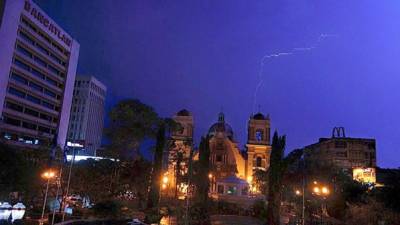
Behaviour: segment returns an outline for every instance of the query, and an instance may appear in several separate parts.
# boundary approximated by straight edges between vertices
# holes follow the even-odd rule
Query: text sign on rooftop
[[[47,18],[38,10],[34,7],[32,7],[31,3],[25,0],[24,9],[28,12],[37,20],[43,25],[52,33],[55,35],[61,40],[68,46],[70,47],[71,45],[72,40],[65,34],[54,24]]]

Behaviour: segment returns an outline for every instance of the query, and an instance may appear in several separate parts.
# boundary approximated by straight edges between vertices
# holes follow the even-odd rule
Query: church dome
[[[257,114],[253,115],[250,116],[250,119],[259,120],[270,120],[270,117],[268,113],[266,116],[263,114],[259,112]]]
[[[231,126],[227,123],[224,120],[224,114],[222,113],[219,114],[218,122],[214,123],[210,128],[208,132],[209,137],[210,136],[213,136],[217,134],[219,132],[224,132],[226,136],[232,139],[233,137],[233,130]]]
[[[214,123],[210,128],[208,133],[210,136],[214,136],[215,134],[219,132],[223,132],[225,133],[227,137],[233,137],[233,131],[230,125],[226,123],[224,123],[216,122],[218,123]]]
[[[180,110],[177,114],[177,116],[190,116],[191,114],[188,110],[184,109]]]
[[[253,119],[258,120],[265,120],[265,116],[261,113],[258,113],[254,115],[253,118]]]

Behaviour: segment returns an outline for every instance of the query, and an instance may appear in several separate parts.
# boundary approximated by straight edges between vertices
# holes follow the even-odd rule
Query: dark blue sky
[[[217,118],[217,114],[222,108],[226,115],[226,119],[233,127],[239,142],[244,146],[246,133],[246,122],[253,109],[253,95],[257,84],[261,58],[265,55],[288,51],[297,47],[308,47],[315,44],[321,34],[333,34],[337,36],[323,39],[315,49],[265,61],[263,76],[264,83],[257,95],[262,111],[270,114],[273,128],[286,135],[289,150],[313,143],[320,137],[329,137],[334,126],[345,126],[347,136],[377,138],[378,165],[384,167],[399,167],[400,123],[400,2],[395,0],[379,1],[296,0],[270,1],[227,0],[223,1],[183,1],[62,0],[35,0],[42,8],[80,42],[81,46],[78,72],[86,74],[93,74],[108,86],[108,108],[121,98],[137,98],[152,106],[163,116],[170,116],[181,108],[186,108],[193,112],[195,118],[196,136],[202,135]]]

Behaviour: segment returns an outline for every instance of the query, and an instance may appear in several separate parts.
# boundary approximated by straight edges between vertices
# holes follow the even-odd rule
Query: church
[[[248,135],[245,149],[241,150],[238,143],[234,138],[234,133],[232,128],[225,120],[224,114],[222,112],[218,114],[217,121],[211,125],[208,131],[210,152],[210,196],[215,199],[219,199],[237,201],[244,200],[259,195],[259,190],[257,190],[253,184],[253,175],[256,170],[267,170],[269,166],[271,150],[270,139],[270,118],[262,113],[258,113],[249,117],[248,122]],[[193,149],[193,138],[194,122],[193,115],[187,110],[183,109],[176,114],[173,119],[182,126],[180,130],[175,132],[171,135],[171,144],[165,153],[165,170],[162,187],[164,193],[170,196],[174,196],[178,198],[185,198],[187,190],[187,183],[181,178],[187,176],[190,153]],[[194,151],[193,160],[198,160],[198,151]]]

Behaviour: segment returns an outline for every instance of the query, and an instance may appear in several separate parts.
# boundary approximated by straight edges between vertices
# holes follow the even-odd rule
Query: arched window
[[[257,130],[255,134],[256,141],[260,142],[261,141],[264,139],[264,134],[263,130]]]
[[[262,167],[262,159],[259,155],[256,159],[256,167]]]

